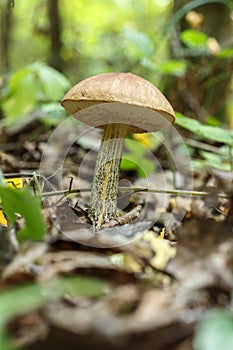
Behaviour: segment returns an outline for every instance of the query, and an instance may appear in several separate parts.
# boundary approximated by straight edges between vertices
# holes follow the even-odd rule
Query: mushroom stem
[[[91,201],[89,209],[89,216],[93,223],[93,225],[96,229],[100,229],[101,225],[115,217],[117,206],[117,200],[120,166],[124,142],[127,131],[127,124],[107,124],[104,129],[104,132],[96,163],[91,195]]]

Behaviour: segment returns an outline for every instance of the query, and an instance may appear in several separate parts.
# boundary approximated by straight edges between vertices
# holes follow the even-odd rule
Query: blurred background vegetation
[[[1,54],[0,79],[0,128],[35,115],[48,122],[57,123],[66,116],[60,105],[61,98],[71,85],[89,76],[100,73],[115,71],[130,72],[140,75],[158,86],[167,97],[176,111],[187,117],[194,118],[204,124],[229,129],[233,129],[233,104],[232,100],[233,90],[233,4],[232,0],[195,0],[191,1],[181,0],[96,0],[92,1],[78,0],[33,0],[0,0],[1,12],[0,50]],[[232,147],[233,137],[231,132],[228,144]],[[187,119],[182,126],[190,123]],[[219,142],[219,138],[212,140]],[[192,129],[191,123],[188,130]]]

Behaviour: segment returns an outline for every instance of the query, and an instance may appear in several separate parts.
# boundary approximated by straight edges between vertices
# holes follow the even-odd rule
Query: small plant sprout
[[[77,84],[67,92],[62,101],[62,106],[71,114],[81,121],[89,125],[103,129],[103,135],[101,145],[98,153],[92,187],[91,200],[89,208],[89,216],[96,230],[100,229],[103,223],[107,222],[115,217],[117,208],[117,200],[120,165],[123,149],[124,141],[127,133],[140,133],[157,131],[165,127],[174,122],[175,116],[173,108],[161,92],[151,83],[140,77],[130,73],[104,73],[89,78],[82,81]]]

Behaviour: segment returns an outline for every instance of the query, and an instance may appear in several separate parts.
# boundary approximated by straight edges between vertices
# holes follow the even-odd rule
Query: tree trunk
[[[6,75],[10,68],[10,63],[9,52],[10,42],[12,23],[12,12],[11,7],[15,6],[14,5],[14,2],[10,0],[6,0],[4,1],[0,1],[0,53],[1,57],[0,62],[0,90],[1,90],[4,84],[4,80]],[[0,104],[0,119],[4,118],[4,114]]]
[[[0,50],[1,54],[0,67],[0,75],[5,75],[9,69],[10,62],[9,61],[9,47],[11,30],[12,18],[12,14],[11,7],[13,3],[10,1],[1,1],[0,6]]]
[[[60,71],[64,70],[63,69],[63,60],[61,56],[62,41],[61,40],[61,22],[59,14],[59,0],[48,0],[48,16],[50,24],[50,55],[48,60],[48,64],[54,68]]]

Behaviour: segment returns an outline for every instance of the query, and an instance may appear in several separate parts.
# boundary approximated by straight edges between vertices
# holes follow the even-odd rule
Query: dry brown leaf
[[[168,271],[174,275],[177,278],[191,284],[193,288],[201,288],[213,286],[224,288],[228,290],[233,288],[233,257],[232,252],[233,246],[232,225],[225,222],[217,222],[212,219],[204,220],[191,219],[178,228],[176,233],[178,238],[177,249],[177,256],[168,264]]]

